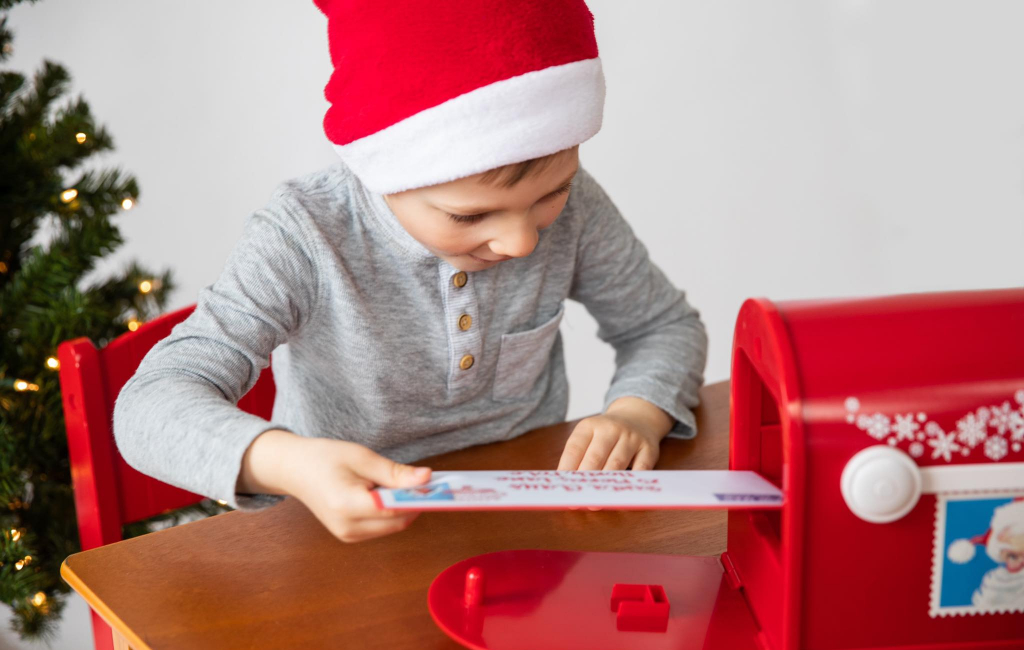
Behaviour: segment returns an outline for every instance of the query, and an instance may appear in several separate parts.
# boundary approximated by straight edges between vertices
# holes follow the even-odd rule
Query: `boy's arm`
[[[133,468],[173,485],[226,502],[239,509],[255,509],[276,503],[283,497],[271,495],[236,495],[235,489],[244,453],[252,441],[266,430],[288,428],[239,410],[236,403],[256,382],[272,351],[305,325],[313,309],[318,289],[311,256],[290,224],[288,210],[259,210],[246,220],[244,231],[216,283],[201,290],[195,312],[148,352],[136,372],[119,393],[113,415],[114,436],[121,454]]]
[[[606,193],[586,171],[581,169],[574,185],[578,209],[583,211],[583,225],[577,252],[576,268],[570,298],[582,303],[599,324],[598,337],[614,346],[616,353],[616,370],[604,401],[605,413],[625,408],[657,429],[665,425],[654,412],[620,398],[636,397],[663,411],[671,420],[669,435],[688,439],[697,433],[692,409],[699,403],[698,390],[702,384],[707,352],[707,335],[698,311],[686,301],[684,292],[674,287],[664,274],[649,258],[646,248],[636,237]]]

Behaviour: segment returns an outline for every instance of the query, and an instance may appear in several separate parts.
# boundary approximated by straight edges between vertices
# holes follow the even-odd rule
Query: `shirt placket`
[[[478,303],[472,275],[457,269],[443,261],[439,265],[442,295],[449,346],[448,371],[448,386],[450,394],[454,396],[477,387],[482,348],[482,340],[478,318]]]

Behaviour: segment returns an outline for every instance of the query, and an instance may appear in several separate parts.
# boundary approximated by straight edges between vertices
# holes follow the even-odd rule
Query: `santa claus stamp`
[[[930,612],[931,617],[1024,612],[1024,493],[1009,494],[937,494],[932,573]]]

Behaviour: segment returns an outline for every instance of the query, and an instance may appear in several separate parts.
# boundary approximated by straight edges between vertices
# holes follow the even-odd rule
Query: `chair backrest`
[[[119,454],[113,437],[112,422],[113,407],[120,390],[136,371],[143,358],[152,347],[193,312],[193,305],[157,318],[134,331],[123,334],[101,350],[85,337],[63,342],[59,347],[60,378],[78,523],[82,549],[86,550],[121,540],[123,525],[198,502],[204,497],[169,485],[139,472],[130,467]],[[255,385],[237,405],[247,412],[270,419],[275,393],[271,368],[266,367]]]

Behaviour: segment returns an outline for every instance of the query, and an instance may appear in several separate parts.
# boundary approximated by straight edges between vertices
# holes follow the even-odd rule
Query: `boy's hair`
[[[549,166],[554,160],[577,147],[567,149],[544,156],[491,169],[483,173],[479,181],[487,185],[509,188],[513,187],[526,177],[538,174]]]

